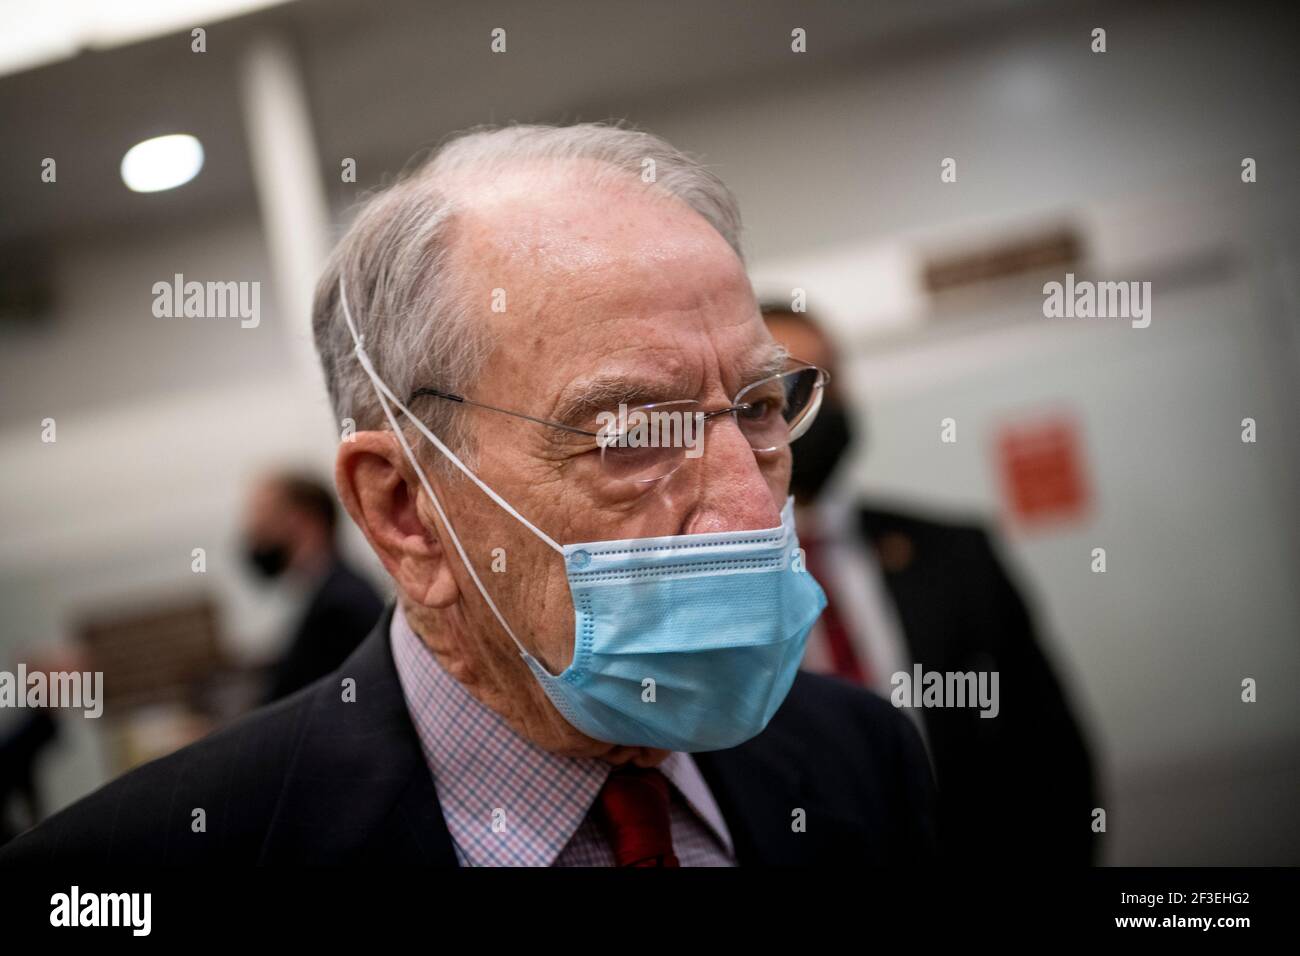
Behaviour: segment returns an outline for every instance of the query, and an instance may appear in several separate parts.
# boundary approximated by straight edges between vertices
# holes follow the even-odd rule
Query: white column
[[[251,162],[271,264],[271,270],[295,374],[323,394],[322,379],[311,336],[311,303],[314,287],[329,250],[329,214],[305,89],[291,49],[282,38],[267,36],[254,41],[241,64],[241,90]]]

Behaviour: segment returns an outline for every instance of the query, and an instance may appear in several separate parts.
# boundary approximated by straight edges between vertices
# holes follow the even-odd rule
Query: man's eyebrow
[[[573,426],[580,426],[591,423],[598,412],[615,409],[621,402],[631,406],[659,401],[666,401],[684,397],[669,381],[653,381],[614,375],[602,375],[578,383],[563,393],[550,417],[558,423]]]
[[[599,375],[571,386],[558,400],[550,417],[555,422],[573,427],[590,424],[598,412],[613,410],[622,402],[630,406],[690,397],[685,387],[667,380],[649,380],[617,375]],[[791,359],[786,347],[771,343],[746,359],[735,371],[739,388],[782,372]]]
[[[742,388],[757,381],[779,374],[784,371],[791,360],[791,356],[786,347],[774,342],[769,344],[743,364],[737,371],[737,380]]]

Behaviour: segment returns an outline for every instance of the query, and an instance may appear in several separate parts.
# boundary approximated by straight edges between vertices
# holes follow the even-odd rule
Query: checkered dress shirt
[[[501,716],[482,703],[439,665],[435,656],[412,630],[399,603],[393,615],[389,640],[405,699],[429,766],[458,861],[463,866],[613,866],[614,854],[593,813],[593,805],[612,767],[603,760],[561,757],[546,751],[512,729]],[[730,835],[712,794],[689,753],[672,752],[658,768],[672,784],[670,814],[674,851],[682,866],[733,866],[734,854]]]

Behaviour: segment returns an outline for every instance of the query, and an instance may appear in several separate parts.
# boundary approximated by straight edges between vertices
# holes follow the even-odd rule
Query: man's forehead
[[[683,270],[677,283],[649,289],[636,283],[595,284],[583,294],[572,297],[553,295],[541,300],[535,310],[522,319],[519,314],[499,317],[506,334],[498,337],[494,368],[503,376],[497,380],[552,397],[583,394],[618,397],[621,382],[628,401],[668,400],[692,397],[702,390],[715,390],[720,378],[724,391],[782,364],[784,352],[767,331],[742,270],[739,281],[700,268]]]
[[[720,233],[686,204],[636,182],[617,181],[597,187],[580,176],[554,175],[538,179],[519,174],[478,194],[458,225],[462,232],[456,245],[478,309],[496,331],[495,386],[545,393],[548,401],[564,390],[570,399],[616,393],[622,381],[631,395],[678,389],[670,398],[682,398],[698,390],[706,366],[727,367],[723,374],[747,376],[750,368],[773,366],[771,341],[760,321],[743,264]],[[492,311],[486,306],[493,295],[505,306]]]
[[[675,262],[691,262],[703,256],[735,257],[726,242],[707,221],[682,201],[651,184],[645,184],[630,176],[598,183],[580,173],[581,164],[555,171],[538,172],[527,167],[482,187],[464,186],[466,198],[458,218],[459,239],[457,246],[465,268],[493,287],[508,283],[519,285],[578,286],[598,276],[617,273],[653,281],[657,271]],[[515,290],[528,295],[528,287]]]

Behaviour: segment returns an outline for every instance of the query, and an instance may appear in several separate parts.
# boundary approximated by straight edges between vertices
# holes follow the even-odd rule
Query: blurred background
[[[256,476],[286,465],[329,477],[338,436],[312,352],[307,317],[313,280],[352,203],[450,132],[480,123],[625,119],[704,159],[739,196],[756,290],[787,302],[796,288],[842,346],[841,379],[861,423],[847,483],[876,500],[991,526],[1088,738],[1109,823],[1100,858],[1107,864],[1300,863],[1300,441],[1299,32],[1282,5],[1001,0],[660,3],[172,0],[166,3],[0,3],[0,628],[0,670],[47,655],[84,654],[109,676],[104,718],[56,713],[57,735],[32,764],[38,816],[70,803],[133,764],[186,742],[253,706],[307,599],[300,587],[260,588],[245,568],[241,523]],[[1152,322],[1044,319],[1042,284],[1065,275],[1153,283]],[[156,318],[153,285],[180,273],[188,280],[261,282],[261,322]],[[196,136],[205,154],[198,176],[174,189],[134,193],[121,179],[122,158],[134,144],[172,132]],[[343,554],[382,591],[382,573],[345,518]],[[1258,702],[1241,703],[1245,677],[1258,681]],[[791,52],[792,29],[806,29],[807,53]],[[943,159],[956,159],[956,182],[939,181]],[[1106,548],[1107,573],[1093,573],[1093,548]],[[507,52],[491,52],[496,27],[506,29]],[[946,418],[956,422],[957,442],[939,441]],[[1096,27],[1106,29],[1106,53],[1091,51]],[[1244,418],[1254,419],[1258,440],[1242,442]],[[1256,182],[1242,182],[1243,159],[1255,160]]]

